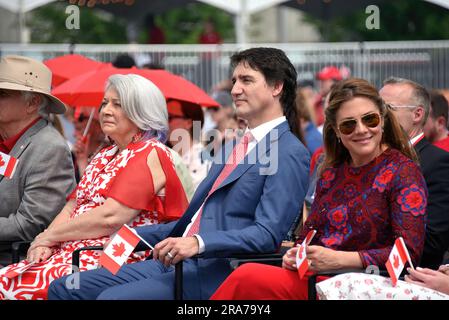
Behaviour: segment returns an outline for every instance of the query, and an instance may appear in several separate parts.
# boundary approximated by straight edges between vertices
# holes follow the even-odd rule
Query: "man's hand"
[[[199,246],[198,241],[196,237],[192,236],[193,237],[188,237],[168,238],[158,243],[154,248],[153,254],[153,258],[161,261],[165,266],[169,266],[171,264],[175,264],[182,260],[184,260],[198,254],[199,250]],[[171,257],[167,254],[170,253]]]

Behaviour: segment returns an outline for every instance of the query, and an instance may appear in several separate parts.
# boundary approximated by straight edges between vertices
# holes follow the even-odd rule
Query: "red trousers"
[[[239,267],[228,277],[211,297],[212,300],[308,300],[308,280],[307,276],[300,280],[297,272],[269,265],[253,263],[248,263]],[[317,282],[327,279],[329,277],[317,277]]]

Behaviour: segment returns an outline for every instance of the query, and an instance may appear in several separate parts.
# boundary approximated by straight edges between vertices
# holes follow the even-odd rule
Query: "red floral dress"
[[[424,244],[427,197],[427,191],[424,179],[418,166],[395,149],[388,149],[368,164],[361,167],[354,168],[346,164],[335,168],[327,168],[322,174],[317,184],[316,195],[311,212],[299,237],[300,244],[303,240],[309,229],[316,229],[317,233],[312,241],[311,245],[319,245],[336,250],[349,251],[358,251],[360,257],[365,268],[372,264],[384,268],[393,244],[397,237],[403,237],[413,262],[417,264],[421,256]]]
[[[311,242],[312,245],[317,245],[341,251],[358,252],[365,268],[371,264],[384,268],[395,239],[400,236],[404,239],[414,265],[419,261],[424,243],[427,196],[426,184],[418,166],[397,150],[388,149],[368,164],[355,168],[346,164],[325,170],[317,182],[316,195],[311,209],[311,213],[306,221],[298,240],[299,244],[303,241],[310,229],[318,230]],[[308,276],[300,279],[296,271],[267,265],[247,263],[235,270],[217,290],[211,298],[217,300],[229,300],[308,299]],[[317,282],[324,280],[324,276],[318,276]]]
[[[139,141],[131,144],[120,153],[116,145],[105,148],[94,157],[87,168],[78,186],[71,196],[76,200],[76,206],[70,217],[71,219],[84,214],[89,214],[91,209],[101,206],[110,197],[131,208],[141,211],[128,225],[134,227],[176,220],[183,214],[188,204],[184,191],[176,173],[173,163],[172,155],[164,144],[152,139],[145,141]],[[11,268],[19,264],[11,265],[0,270],[0,299],[46,299],[49,284],[55,279],[71,273],[72,252],[76,249],[87,246],[101,246],[110,238],[107,236],[99,238],[62,242],[49,259],[33,266],[22,274],[13,279],[9,279],[3,275]],[[165,194],[154,194],[152,176],[147,164],[147,157],[152,150],[156,150],[157,154],[166,177]],[[98,268],[99,251],[83,251],[80,256],[80,271]],[[150,251],[132,253],[127,262],[129,263],[143,260],[149,255]]]

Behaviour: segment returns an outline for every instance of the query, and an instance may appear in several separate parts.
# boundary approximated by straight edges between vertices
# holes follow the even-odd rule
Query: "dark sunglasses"
[[[355,119],[349,119],[341,122],[338,126],[339,131],[344,135],[348,135],[352,134],[355,130],[357,125],[357,120]],[[381,119],[379,114],[377,113],[371,113],[365,115],[361,117],[361,121],[366,127],[373,128],[377,127],[380,123]]]

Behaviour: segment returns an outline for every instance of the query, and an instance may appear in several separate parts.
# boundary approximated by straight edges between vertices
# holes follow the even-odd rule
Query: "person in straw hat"
[[[5,244],[0,249],[9,251],[10,242],[21,240],[31,240],[46,228],[65,204],[66,198],[75,186],[74,171],[73,164],[69,148],[64,139],[51,124],[48,119],[50,113],[63,114],[66,109],[64,103],[50,94],[52,73],[44,64],[31,58],[10,55],[2,57],[0,64],[0,165],[5,163],[9,155],[18,161],[14,174],[10,177],[0,176],[0,241]],[[7,259],[7,253],[3,252],[3,259]]]

